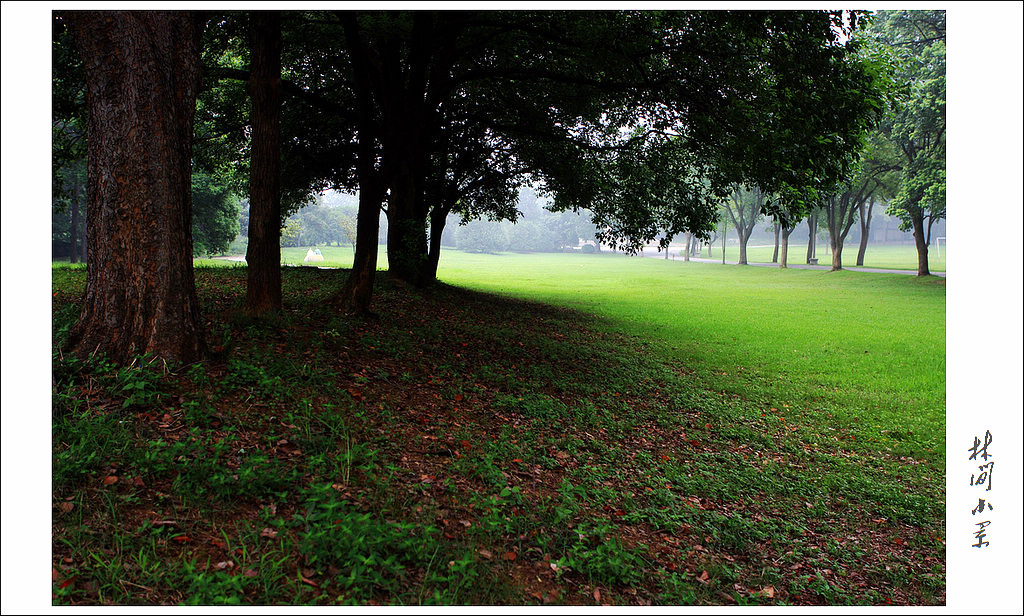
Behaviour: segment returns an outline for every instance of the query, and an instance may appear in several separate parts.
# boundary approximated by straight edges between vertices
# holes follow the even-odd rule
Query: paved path
[[[844,271],[857,272],[882,273],[910,275],[917,275],[917,270],[904,270],[869,268],[851,266],[842,268]],[[787,267],[795,269],[831,270],[831,265],[811,265],[800,263],[789,263]],[[722,264],[722,259],[714,259],[691,257],[689,261]],[[644,251],[643,256],[650,258],[656,258],[665,259],[664,252],[653,253]],[[765,267],[778,267],[778,263],[768,263],[752,262],[747,265]],[[933,271],[932,274],[939,277],[945,277],[947,273]],[[682,256],[668,259],[683,262]],[[726,264],[737,265],[737,261],[726,261]]]

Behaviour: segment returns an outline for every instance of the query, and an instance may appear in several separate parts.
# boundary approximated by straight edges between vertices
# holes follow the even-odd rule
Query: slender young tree
[[[82,315],[68,336],[71,349],[84,356],[100,352],[121,363],[136,355],[151,353],[164,359],[188,362],[201,358],[205,348],[192,267],[191,210],[191,159],[193,120],[200,77],[199,47],[200,23],[188,12],[139,11],[69,12],[67,17],[84,66],[88,109],[88,202],[87,206],[89,263]]]
[[[812,259],[816,259],[816,237],[818,229],[819,214],[819,210],[816,209],[811,211],[807,218],[808,232],[808,241],[806,257],[807,264],[812,264]]]

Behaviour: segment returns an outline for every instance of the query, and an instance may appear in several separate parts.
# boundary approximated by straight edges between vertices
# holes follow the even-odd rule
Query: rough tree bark
[[[281,67],[281,38],[280,15],[277,11],[253,11],[251,18],[251,64],[249,93],[252,103],[252,138],[250,172],[250,211],[246,259],[247,265],[247,310],[256,317],[282,309],[280,232],[281,226],[280,201],[280,151]]]
[[[192,265],[191,210],[191,163],[193,120],[200,77],[200,25],[191,13],[158,11],[69,12],[68,19],[85,68],[89,113],[87,233],[89,263],[82,315],[68,336],[70,350],[82,356],[101,352],[118,363],[147,352],[172,361],[189,362],[199,359],[205,351]]]

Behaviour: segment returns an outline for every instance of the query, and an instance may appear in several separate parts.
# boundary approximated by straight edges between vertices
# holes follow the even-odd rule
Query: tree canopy
[[[515,196],[520,185],[533,182],[558,210],[590,210],[604,240],[628,249],[685,232],[704,237],[714,228],[718,206],[733,185],[755,186],[768,196],[764,210],[798,215],[813,197],[832,189],[849,174],[865,135],[884,107],[886,64],[861,51],[861,41],[851,35],[862,25],[863,12],[836,11],[285,11],[270,29],[264,16],[241,12],[206,14],[202,43],[203,85],[196,102],[196,164],[208,169],[231,169],[239,188],[252,190],[241,178],[278,179],[273,189],[282,207],[250,210],[250,225],[276,229],[312,193],[328,188],[360,191],[353,273],[337,299],[360,312],[368,310],[374,280],[379,212],[386,211],[390,276],[418,285],[429,284],[435,276],[441,234],[450,212],[466,218],[516,219]],[[269,57],[248,42],[250,30],[280,44],[280,68],[259,69]],[[279,117],[280,137],[259,137],[270,117]],[[256,166],[280,159],[280,170]]]
[[[946,52],[945,45],[946,23],[945,10],[928,11],[882,11],[876,16],[872,31],[877,42],[888,51],[897,72],[896,81],[899,85],[896,104],[883,125],[883,133],[897,151],[901,173],[899,184],[887,213],[900,217],[903,230],[913,229],[919,257],[918,275],[929,274],[927,249],[932,223],[946,216]]]

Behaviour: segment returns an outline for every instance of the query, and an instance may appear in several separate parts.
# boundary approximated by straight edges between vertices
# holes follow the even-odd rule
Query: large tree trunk
[[[832,264],[831,271],[837,271],[842,269],[842,257],[843,243],[841,238],[831,240],[832,256]]]
[[[416,154],[410,154],[398,161],[398,171],[391,185],[391,195],[388,201],[388,273],[391,278],[419,287],[431,282],[427,275],[428,255],[426,224],[426,217],[423,206],[422,177],[413,159]]]
[[[747,265],[747,244],[750,234],[744,229],[737,228],[738,234],[740,255],[739,258],[738,265]]]
[[[146,352],[167,360],[190,362],[202,357],[204,345],[192,265],[191,210],[191,163],[193,120],[200,75],[199,24],[190,13],[146,11],[72,12],[67,15],[85,68],[89,112],[88,135],[88,235],[89,263],[82,315],[68,336],[71,349],[80,355],[105,354],[116,362],[123,362]]]
[[[250,172],[250,211],[246,259],[248,276],[246,305],[249,313],[258,316],[282,309],[280,232],[281,228],[280,195],[280,170],[281,46],[280,14],[275,11],[253,11],[251,17],[251,65],[249,92],[252,103],[252,138]]]

